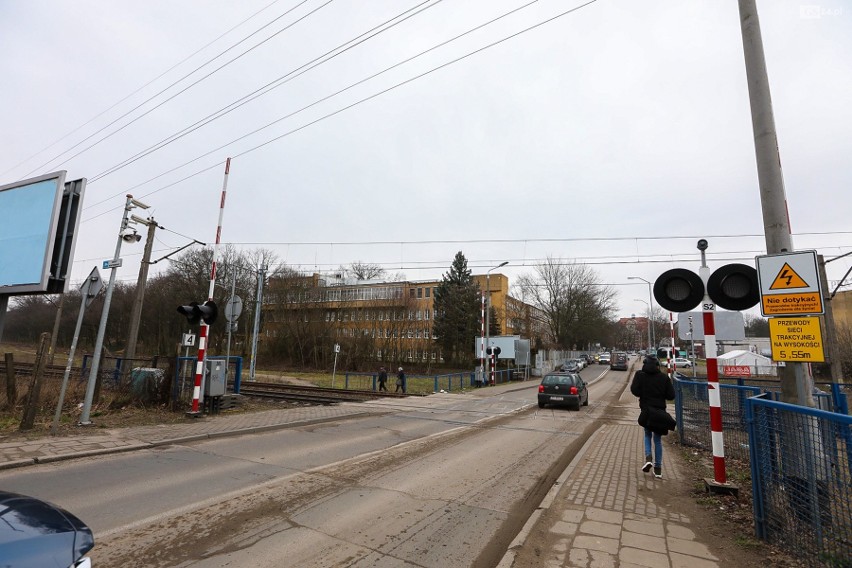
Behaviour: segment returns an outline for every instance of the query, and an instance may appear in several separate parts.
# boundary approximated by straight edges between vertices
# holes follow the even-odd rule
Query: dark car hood
[[[68,567],[94,547],[92,531],[79,519],[62,508],[36,498],[0,491],[0,565],[21,568]]]

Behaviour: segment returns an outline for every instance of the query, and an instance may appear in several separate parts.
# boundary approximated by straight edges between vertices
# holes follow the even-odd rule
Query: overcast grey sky
[[[113,253],[126,193],[150,205],[157,222],[178,233],[158,231],[155,258],[187,243],[186,236],[213,243],[226,157],[233,155],[221,241],[245,248],[266,247],[299,271],[328,271],[356,260],[378,264],[415,280],[440,277],[461,249],[477,274],[507,259],[503,272],[513,280],[549,255],[589,263],[619,292],[620,316],[645,313],[648,287],[628,275],[652,281],[669,267],[698,268],[697,238],[708,238],[711,268],[733,261],[751,263],[765,248],[737,4],[736,0],[599,0],[492,46],[500,41],[585,3],[578,0],[511,0],[307,0],[175,1],[0,0],[0,185],[58,169],[89,180],[72,278],[77,282]],[[852,251],[852,103],[852,6],[842,1],[758,0],[795,249],[815,249],[829,258]],[[160,149],[113,171],[117,166],[248,95],[403,13],[412,17]],[[135,282],[142,246],[124,245],[118,279]],[[517,8],[514,13],[335,95],[343,89]],[[829,264],[829,279],[836,282],[852,264],[850,257]]]

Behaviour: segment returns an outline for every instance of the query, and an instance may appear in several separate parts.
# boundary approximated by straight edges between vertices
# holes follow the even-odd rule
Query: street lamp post
[[[653,319],[654,304],[653,301],[652,286],[651,282],[643,278],[634,276],[627,276],[628,279],[636,280],[640,280],[646,283],[648,287],[649,299],[649,309],[651,316],[649,324],[652,324]],[[655,349],[656,345],[655,331],[652,325],[651,330],[651,340],[652,344],[650,348]]]
[[[649,315],[647,324],[648,346],[649,350],[653,350],[653,344],[651,332],[651,317],[652,317],[650,304],[649,304],[643,300],[639,299],[634,299],[634,301],[639,301],[646,304],[648,307],[648,311]],[[649,355],[652,353],[648,353]]]
[[[490,286],[490,272],[508,264],[508,261],[504,261],[498,265],[491,268],[486,271],[486,292],[487,304],[485,308],[485,345],[488,345],[490,337],[490,311],[491,307]],[[491,373],[491,384],[495,384],[494,369],[492,364],[490,371]]]
[[[130,228],[130,211],[137,207],[145,209],[150,208],[146,204],[134,199],[132,195],[127,194],[125,206],[113,259],[105,263],[104,268],[110,267],[111,271],[108,285],[106,290],[104,302],[93,354],[92,365],[88,380],[84,403],[79,425],[84,426],[91,426],[90,415],[97,379],[106,326],[116,277],[116,270],[121,264],[120,252],[122,243],[126,241],[130,243],[137,242],[142,239],[137,235],[135,230]]]

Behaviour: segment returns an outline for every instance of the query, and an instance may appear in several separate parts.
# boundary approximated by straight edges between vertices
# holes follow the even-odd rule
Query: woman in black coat
[[[640,412],[639,424],[644,427],[645,435],[645,462],[641,471],[648,473],[653,466],[655,478],[662,478],[661,470],[663,450],[661,436],[674,429],[673,421],[666,411],[666,400],[674,400],[675,394],[671,380],[660,371],[660,363],[656,357],[649,356],[644,359],[642,370],[636,373],[631,384],[631,393],[639,398]],[[654,447],[653,462],[651,453],[652,439]]]

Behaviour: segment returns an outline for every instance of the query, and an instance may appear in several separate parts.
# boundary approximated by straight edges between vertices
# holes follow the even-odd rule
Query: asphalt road
[[[479,389],[468,395],[452,394],[367,403],[386,412],[377,415],[264,433],[33,467],[0,473],[0,487],[29,494],[62,504],[86,520],[96,533],[95,565],[180,566],[212,567],[217,566],[493,566],[559,474],[606,414],[606,407],[624,388],[627,373],[611,371],[595,380],[607,367],[592,366],[581,373],[590,384],[590,405],[579,411],[536,408],[537,382],[521,383],[511,390]]]

